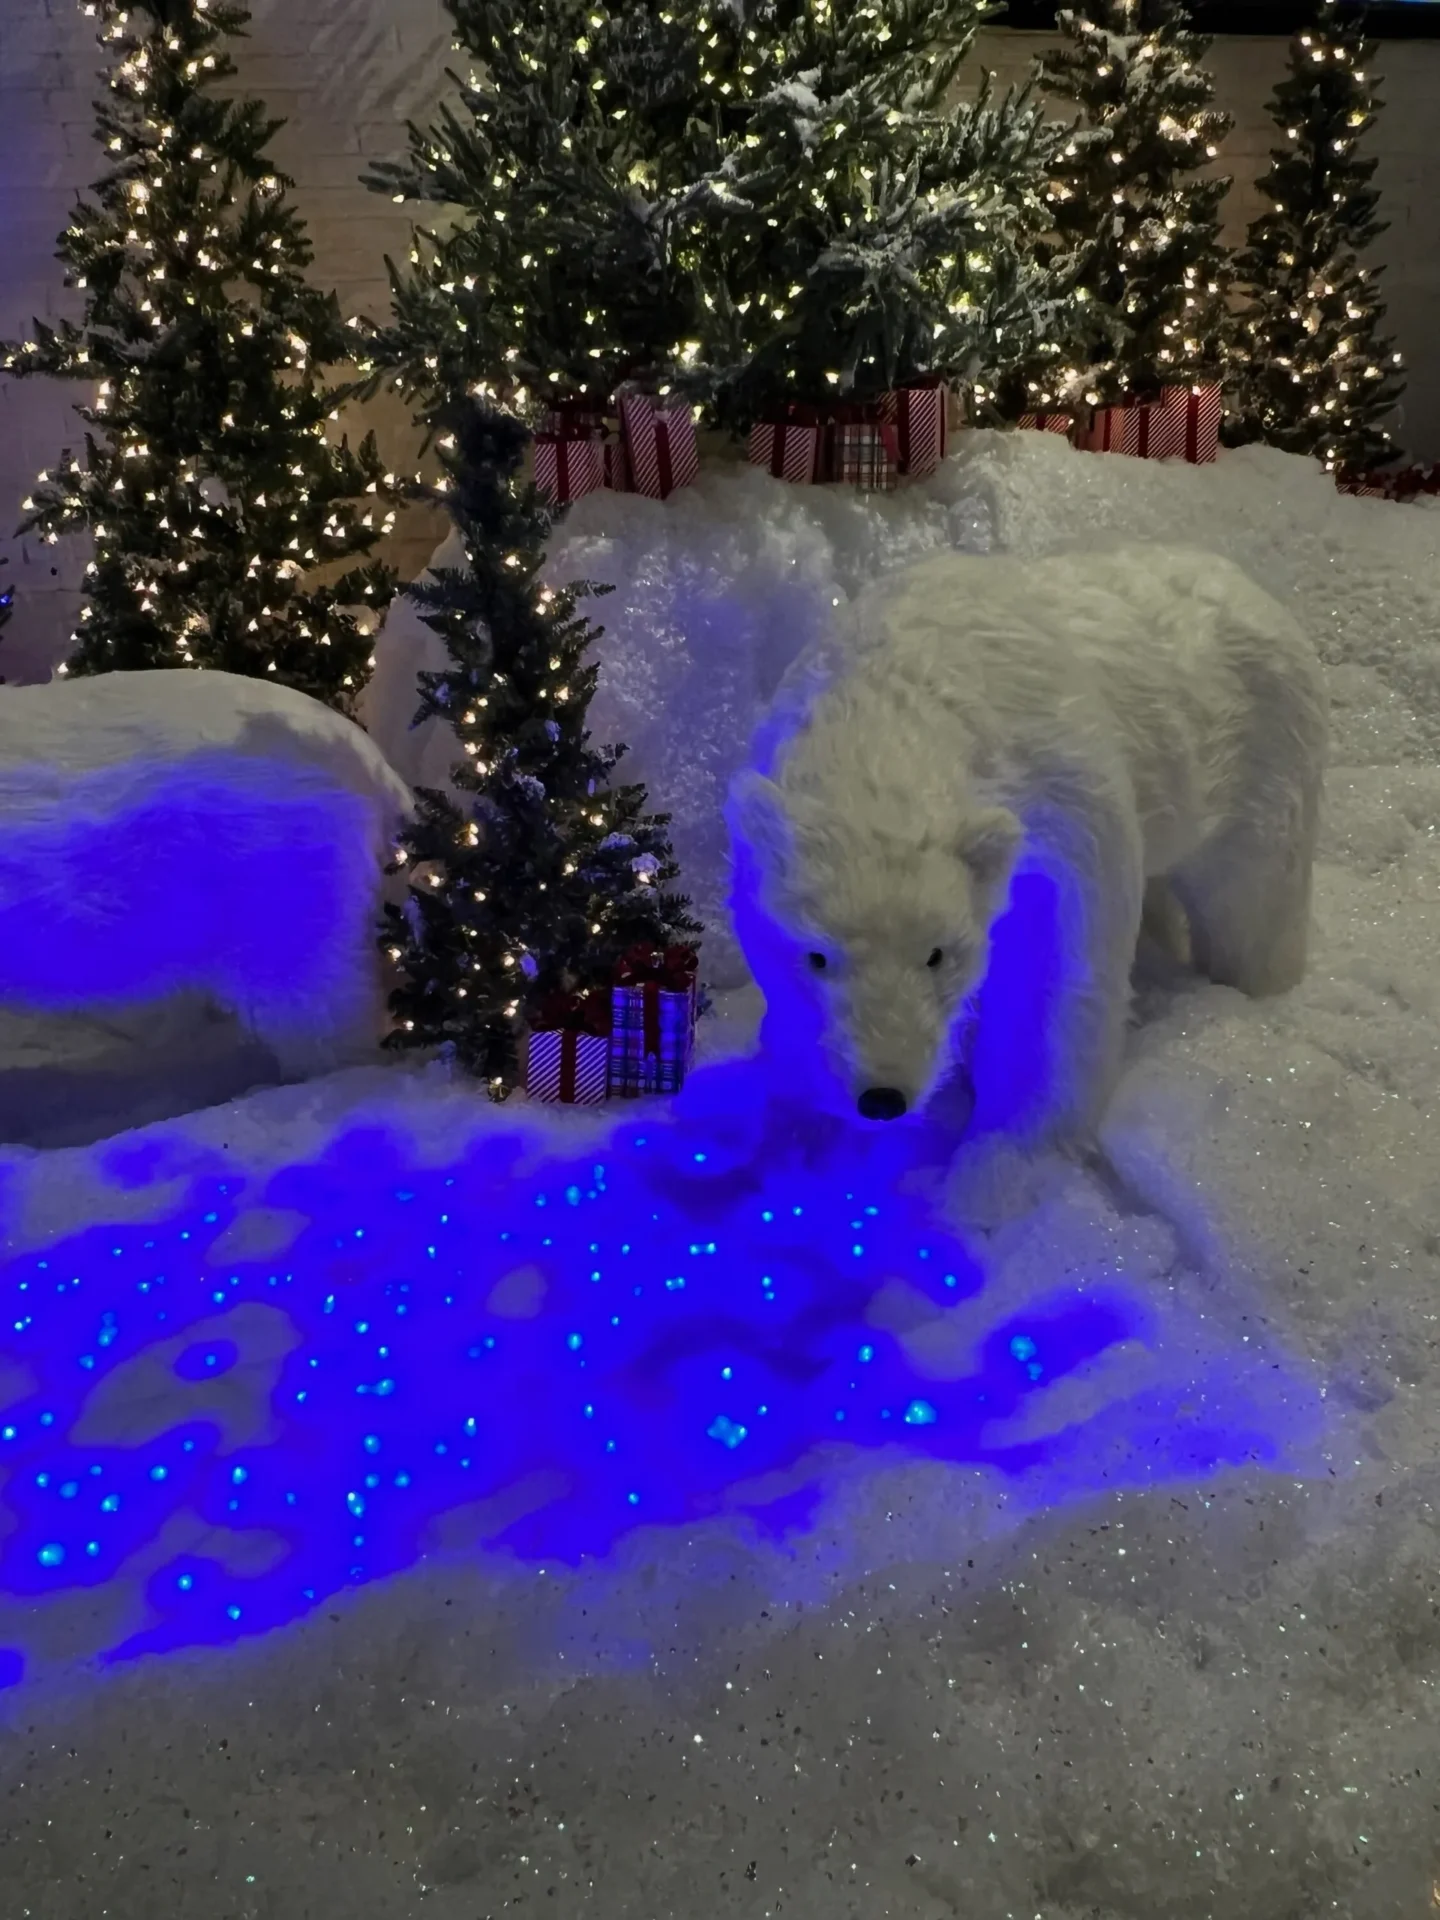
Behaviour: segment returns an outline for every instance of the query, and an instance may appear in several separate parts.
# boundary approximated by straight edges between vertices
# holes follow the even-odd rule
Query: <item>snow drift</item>
[[[0,691],[0,1005],[7,1010],[68,1015],[152,1009],[183,994],[207,996],[234,1013],[290,1074],[336,1066],[354,1047],[373,1047],[378,1031],[379,964],[374,935],[382,864],[410,796],[361,729],[300,693],[231,675],[176,670],[117,674]]]

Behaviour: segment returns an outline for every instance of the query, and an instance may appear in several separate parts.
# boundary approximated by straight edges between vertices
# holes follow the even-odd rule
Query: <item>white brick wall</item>
[[[345,310],[381,311],[386,298],[384,255],[406,253],[409,215],[358,184],[363,162],[399,149],[407,117],[424,118],[440,94],[451,55],[442,0],[254,0],[250,41],[241,50],[242,81],[289,123],[277,142],[277,158],[294,177],[317,250],[316,275],[336,287]],[[35,315],[52,316],[67,307],[52,249],[73,197],[97,169],[91,135],[96,49],[79,0],[7,0],[0,67],[0,337],[16,337]],[[1374,138],[1390,231],[1380,245],[1398,343],[1411,363],[1405,438],[1416,453],[1440,456],[1440,352],[1432,348],[1428,303],[1440,281],[1440,166],[1432,122],[1440,88],[1440,43],[1384,43],[1375,64],[1386,82],[1387,109]],[[0,540],[21,603],[0,647],[0,672],[20,677],[63,653],[81,559],[74,542],[49,550],[29,541]],[[1270,141],[1263,100],[1283,66],[1283,41],[1236,38],[1216,44],[1211,57],[1223,101],[1238,121],[1223,161],[1237,179],[1227,207],[1237,233],[1257,209],[1253,185]],[[37,470],[76,436],[69,395],[42,382],[0,381],[0,532],[12,525]],[[979,55],[1004,81],[1021,78],[1044,36],[996,31],[983,36]],[[392,462],[408,461],[412,445],[404,418],[382,405],[373,419]],[[433,527],[413,521],[395,545],[398,565],[417,570],[433,544]]]

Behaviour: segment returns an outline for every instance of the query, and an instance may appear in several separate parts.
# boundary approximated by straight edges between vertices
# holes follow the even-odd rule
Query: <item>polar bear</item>
[[[1131,970],[1148,889],[1163,878],[1185,914],[1192,962],[1213,980],[1256,996],[1288,990],[1303,974],[1327,726],[1326,690],[1316,654],[1291,616],[1229,561],[1192,549],[1133,545],[1040,558],[936,554],[876,584],[856,603],[848,664],[816,698],[770,771],[746,770],[732,785],[730,823],[738,861],[769,924],[780,929],[789,972],[806,976],[821,1050],[844,1100],[865,1119],[892,1120],[927,1103],[951,1063],[949,1039],[986,976],[993,930],[1026,880],[1050,889],[1058,962],[1036,1026],[1043,1067],[1027,1100],[1006,1118],[1017,1140],[1081,1141],[1095,1129],[1118,1072],[1129,1007]],[[756,969],[768,999],[766,1045],[803,1029],[792,1004],[775,1020],[775,979]],[[983,1034],[990,989],[979,994]]]

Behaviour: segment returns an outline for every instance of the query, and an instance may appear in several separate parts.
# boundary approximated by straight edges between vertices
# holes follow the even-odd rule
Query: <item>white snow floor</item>
[[[0,1150],[0,1913],[46,1920],[567,1916],[844,1920],[1398,1920],[1440,1907],[1440,1356],[1440,987],[1440,515],[1335,496],[1297,461],[1248,453],[1201,472],[1078,454],[1040,436],[974,437],[933,487],[870,505],[721,473],[691,499],[586,503],[571,525],[587,573],[612,577],[609,711],[661,792],[667,746],[721,785],[801,631],[881,557],[946,538],[1031,551],[1112,531],[1214,545],[1295,604],[1330,665],[1337,729],[1313,971],[1296,995],[1264,1006],[1188,981],[1152,979],[1100,1165],[1051,1172],[1014,1225],[960,1241],[937,1222],[944,1144],[920,1130],[835,1135],[770,1096],[746,1051],[755,1008],[740,987],[705,1031],[707,1062],[678,1104],[597,1118],[485,1107],[434,1075],[389,1065],[249,1097],[81,1149]],[[698,668],[646,639],[704,586],[716,663],[741,690],[706,735]],[[723,884],[706,805],[680,820],[708,905]],[[783,640],[764,635],[769,586],[797,560]]]

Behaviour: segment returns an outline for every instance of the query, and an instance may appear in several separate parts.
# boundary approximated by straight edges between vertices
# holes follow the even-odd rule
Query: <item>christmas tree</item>
[[[94,0],[107,72],[96,124],[107,167],[60,237],[59,255],[85,303],[81,322],[35,327],[34,339],[3,350],[8,371],[99,383],[95,397],[77,409],[88,426],[83,460],[67,453],[26,502],[27,522],[49,541],[86,529],[95,543],[70,672],[190,666],[272,678],[349,712],[368,673],[372,631],[394,588],[390,570],[369,558],[392,519],[383,465],[369,436],[357,449],[329,434],[350,388],[327,380],[326,369],[344,360],[350,343],[334,298],[307,284],[312,249],[267,148],[278,126],[254,99],[217,98],[215,88],[235,74],[226,43],[243,30],[249,15],[222,0]]]
[[[706,400],[716,421],[739,428],[785,403],[867,396],[934,371],[963,377],[985,396],[1007,369],[1058,360],[1067,331],[1064,274],[1039,260],[1035,243],[1050,223],[1045,195],[1060,137],[1028,93],[952,103],[954,79],[985,11],[981,0],[907,0],[879,15],[870,0],[759,0],[742,10],[687,1],[610,7],[567,0],[447,0],[458,39],[475,64],[432,129],[411,128],[407,159],[374,167],[371,183],[394,196],[463,210],[455,223],[417,235],[407,274],[392,270],[396,324],[371,330],[364,351],[422,401],[484,381],[523,404],[585,392],[602,398],[633,374]]]
[[[518,1079],[518,1036],[557,999],[609,985],[619,957],[639,942],[661,945],[699,930],[668,886],[676,872],[662,816],[648,815],[642,786],[610,784],[620,751],[591,745],[585,723],[598,669],[588,655],[598,632],[576,608],[586,586],[558,592],[540,583],[552,521],[534,489],[519,484],[528,433],[520,422],[485,399],[461,398],[430,412],[447,481],[438,493],[463,541],[466,563],[407,590],[451,655],[447,670],[421,674],[419,720],[439,716],[456,734],[455,796],[424,789],[401,855],[412,874],[406,902],[387,911],[387,947],[405,977],[391,999],[398,1023],[391,1045],[445,1048],[499,1100]]]
[[[757,0],[739,23],[722,8],[738,80],[697,259],[702,292],[698,358],[719,420],[741,427],[788,404],[874,396],[936,372],[964,382],[983,406],[1014,367],[1059,361],[1069,331],[1064,267],[1042,263],[1036,245],[1051,223],[1045,193],[1061,138],[1028,91],[996,98],[985,80],[975,100],[954,100],[956,78],[987,9],[968,0],[910,0],[878,11],[871,0]]]
[[[1079,254],[1078,286],[1084,297],[1082,396],[1093,404],[1113,402],[1175,383],[1217,379],[1225,363],[1228,322],[1226,257],[1219,236],[1219,209],[1230,181],[1202,173],[1232,123],[1213,103],[1213,85],[1202,65],[1209,40],[1185,29],[1185,14],[1175,0],[1147,0],[1143,26],[1139,0],[1090,0],[1058,16],[1065,43],[1040,60],[1041,79],[1052,93],[1079,106],[1080,116],[1063,148],[1050,189],[1053,224],[1061,246]]]
[[[1235,439],[1260,439],[1290,452],[1314,454],[1331,470],[1365,471],[1390,459],[1394,449],[1384,421],[1401,394],[1400,357],[1380,331],[1385,309],[1376,292],[1377,270],[1362,267],[1356,258],[1386,227],[1376,216],[1378,197],[1370,183],[1377,162],[1356,152],[1380,105],[1375,84],[1365,73],[1369,55],[1359,17],[1342,13],[1335,0],[1321,0],[1315,24],[1291,42],[1288,76],[1272,95],[1271,112],[1285,139],[1258,185],[1274,207],[1252,223],[1235,271],[1250,297],[1240,322],[1243,350],[1237,358]]]
[[[450,77],[458,92],[431,128],[409,127],[407,158],[374,166],[368,183],[396,199],[445,205],[447,225],[417,234],[406,272],[389,263],[395,323],[365,330],[363,363],[387,373],[424,408],[484,383],[520,404],[588,392],[604,398],[631,373],[663,379],[676,368],[696,325],[694,235],[711,186],[722,94],[694,7],[567,0],[447,0],[456,41],[473,65]]]

